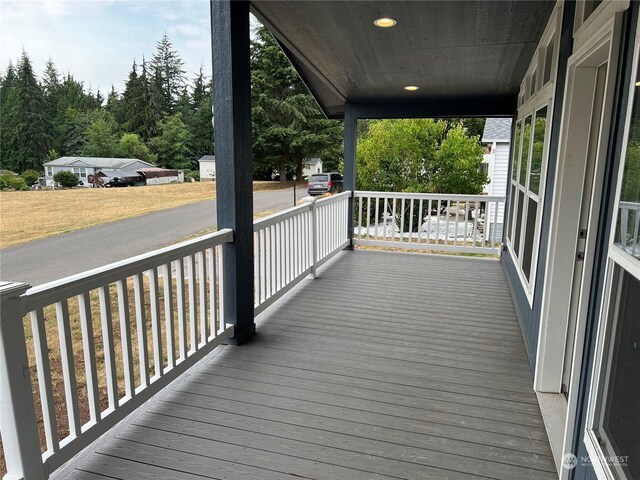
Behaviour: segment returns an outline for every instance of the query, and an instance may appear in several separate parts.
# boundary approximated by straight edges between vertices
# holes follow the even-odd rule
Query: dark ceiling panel
[[[349,1],[298,1],[252,0],[253,11],[272,31],[326,113],[333,117],[342,115],[345,103],[399,103],[488,96],[515,97],[555,2],[526,0],[512,1],[405,1],[379,2]],[[394,28],[381,29],[373,25],[373,20],[383,16],[393,17],[399,22]],[[420,91],[410,93],[403,90],[403,85],[420,85]]]

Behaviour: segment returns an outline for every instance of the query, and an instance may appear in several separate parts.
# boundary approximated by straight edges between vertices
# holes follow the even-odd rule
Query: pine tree
[[[32,65],[27,53],[23,51],[17,70],[16,87],[17,100],[9,113],[9,123],[14,143],[10,158],[13,169],[19,172],[29,169],[41,171],[43,162],[53,142],[51,134],[52,128],[51,122],[46,116],[46,102],[41,88],[34,75]]]
[[[119,93],[115,89],[113,85],[112,85],[106,101],[105,110],[111,114],[115,119],[119,126],[123,126],[126,120],[126,107],[124,102]]]
[[[333,152],[342,145],[340,124],[326,119],[271,34],[264,27],[256,31],[256,37],[251,46],[253,144],[253,153],[256,164],[254,169],[257,177],[268,178],[273,170],[277,168],[282,183],[286,180],[287,173],[296,173],[300,179],[302,172],[302,164],[305,157]]]
[[[43,92],[46,98],[52,97],[58,93],[61,86],[60,75],[50,56],[46,63],[44,72],[42,78],[42,82]]]
[[[156,52],[150,62],[151,70],[153,74],[154,82],[160,93],[161,103],[161,110],[163,113],[170,114],[174,113],[175,104],[185,82],[185,72],[183,68],[184,63],[179,55],[172,45],[166,32],[160,41],[156,45]]]
[[[214,133],[212,120],[213,116],[212,107],[212,100],[209,79],[204,75],[202,65],[195,79],[192,87],[191,102],[191,109],[192,113],[190,126],[192,134],[192,146],[191,148],[194,158],[198,158],[204,155],[210,155],[214,153]]]
[[[125,131],[138,133],[142,131],[144,126],[143,112],[144,94],[144,88],[137,71],[138,67],[135,59],[134,59],[128,79],[125,85],[125,89],[123,95],[123,100],[125,107],[125,120],[124,125]]]
[[[11,134],[14,120],[11,114],[17,101],[17,89],[16,85],[17,81],[16,71],[11,61],[8,65],[6,73],[0,84],[0,168],[10,170],[13,166],[13,152],[15,148],[14,139]]]

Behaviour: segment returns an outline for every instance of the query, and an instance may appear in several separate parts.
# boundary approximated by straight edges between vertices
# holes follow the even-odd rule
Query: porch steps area
[[[315,479],[468,479],[539,480],[558,478],[537,400],[532,388],[532,376],[506,279],[499,261],[493,259],[357,250],[343,252],[319,271],[318,279],[308,278],[259,317],[256,336],[246,345],[218,347],[210,356],[65,466],[53,478],[76,479]]]

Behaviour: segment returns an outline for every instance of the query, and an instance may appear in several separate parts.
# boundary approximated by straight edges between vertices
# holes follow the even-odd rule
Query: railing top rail
[[[254,226],[253,230],[254,232],[258,231],[287,219],[295,216],[303,212],[308,211],[312,208],[310,203],[305,203],[307,204],[300,205],[283,210],[279,212],[275,213],[254,221]]]
[[[431,200],[446,200],[469,201],[478,201],[501,202],[505,201],[505,196],[474,195],[466,194],[449,194],[427,193],[386,192],[374,191],[355,191],[355,197],[392,198],[409,198]]]
[[[316,201],[316,205],[321,204],[328,204],[336,202],[342,200],[342,199],[351,197],[352,193],[352,192],[347,190],[339,194],[329,196],[329,197],[322,198]]]
[[[223,229],[216,232],[136,256],[31,288],[25,293],[26,311],[32,311],[88,291],[171,262],[200,251],[233,241],[233,229]]]
[[[640,202],[620,201],[619,204],[620,208],[632,210],[640,210]]]
[[[287,209],[262,218],[258,220],[254,221],[254,227],[253,231],[256,232],[285,220],[293,217],[311,209],[311,203],[305,203],[305,204],[292,207]],[[347,191],[318,200],[314,202],[318,206],[334,203],[343,199],[351,196],[351,191]]]

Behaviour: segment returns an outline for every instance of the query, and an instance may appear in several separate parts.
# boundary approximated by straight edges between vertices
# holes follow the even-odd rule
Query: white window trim
[[[614,244],[619,208],[615,208],[609,234],[608,258],[605,276],[606,280],[603,295],[603,299],[598,318],[598,329],[587,411],[587,417],[584,434],[584,442],[595,472],[599,479],[615,480],[626,478],[621,470],[604,460],[607,455],[599,441],[597,429],[601,426],[597,420],[600,406],[604,403],[603,393],[608,382],[611,371],[604,371],[609,366],[610,356],[611,335],[615,330],[617,319],[618,298],[612,302],[615,269],[620,266],[620,276],[624,270],[640,281],[640,262]],[[629,103],[626,115],[623,137],[623,148],[619,167],[615,199],[615,207],[619,204],[631,121],[634,98],[637,93],[635,85],[640,54],[640,38],[636,36],[635,52],[632,64],[632,76],[629,88],[632,93],[629,97]],[[640,32],[640,21],[636,26],[636,33]],[[620,293],[618,281],[616,294]],[[611,311],[614,304],[616,312]]]
[[[534,230],[529,281],[524,273],[519,255],[515,251],[511,236],[515,230],[515,220],[518,206],[515,202],[507,231],[511,235],[505,236],[507,249],[510,254],[530,307],[532,307],[535,294],[538,261],[547,172],[549,157],[550,133],[554,119],[553,114],[555,90],[555,83],[557,78],[562,12],[562,5],[560,1],[551,16],[540,41],[535,55],[522,82],[520,95],[524,100],[518,109],[517,122],[521,123],[521,138],[519,147],[522,152],[518,166],[518,175],[514,181],[513,176],[513,158],[509,173],[508,192],[511,192],[512,186],[516,185],[516,190],[510,201],[514,203],[519,196],[519,192],[523,190],[527,204],[530,197],[538,202],[537,215]],[[527,178],[525,186],[520,185],[519,178],[522,159],[525,154],[525,146],[522,142],[524,135],[524,120],[531,115],[532,123],[532,130],[534,131],[536,113],[545,106],[547,110],[547,118],[545,136],[545,142],[543,148],[539,187],[537,195],[530,192],[528,183],[530,179],[531,157],[534,136],[530,136],[530,142],[527,148]],[[544,65],[546,48],[553,41],[553,58],[550,79],[545,85],[541,85],[544,79]],[[528,204],[520,221],[521,228],[519,243],[520,250],[523,251],[528,209]],[[536,76],[536,87],[533,96],[527,96],[533,72],[542,74]],[[519,153],[514,151],[514,157]]]

